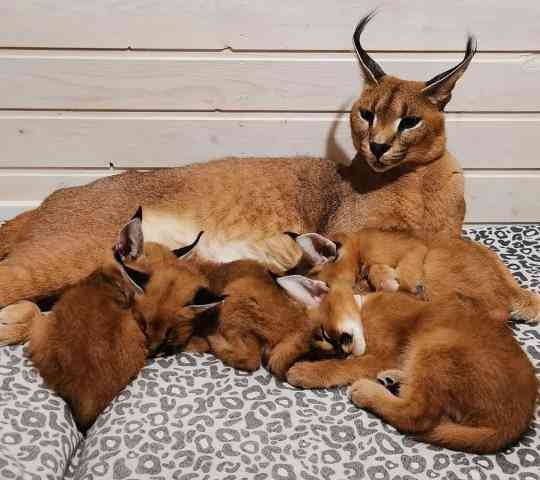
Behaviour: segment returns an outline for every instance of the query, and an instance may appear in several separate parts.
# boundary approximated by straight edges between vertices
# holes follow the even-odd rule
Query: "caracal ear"
[[[141,257],[144,251],[144,239],[142,229],[142,207],[139,207],[129,222],[124,226],[120,232],[116,243],[113,248],[114,259],[118,262],[122,276],[126,282],[127,286],[132,288],[136,294],[142,294],[150,278],[149,274],[131,268],[125,265],[125,261],[133,261]]]
[[[226,297],[223,295],[218,295],[213,292],[205,287],[200,287],[197,291],[193,300],[193,303],[186,307],[192,310],[195,314],[199,314],[216,307],[222,304]]]
[[[332,261],[337,259],[339,244],[317,233],[309,233],[300,235],[290,232],[285,232],[290,236],[295,239],[295,240],[303,252],[303,260],[305,261],[312,267]]]
[[[190,244],[186,246],[173,250],[173,252],[176,256],[177,258],[182,259],[186,259],[198,243],[204,232],[200,231],[197,236],[193,243]]]
[[[450,100],[452,92],[456,83],[462,76],[467,69],[477,51],[477,39],[473,36],[469,34],[464,59],[458,65],[434,77],[426,82],[422,94],[425,96],[442,111]]]
[[[353,43],[355,51],[364,75],[365,82],[376,86],[386,74],[381,67],[363,48],[360,41],[360,37],[365,27],[372,19],[377,12],[374,10],[361,19],[356,26],[353,35]]]
[[[301,275],[291,275],[277,278],[276,281],[291,297],[303,304],[308,308],[315,308],[319,306],[324,297],[329,292],[329,287],[325,282],[308,278]]]
[[[130,221],[124,226],[120,232],[116,243],[113,249],[116,259],[118,256],[121,262],[135,260],[143,254],[144,248],[144,240],[142,228],[142,207],[139,207]]]

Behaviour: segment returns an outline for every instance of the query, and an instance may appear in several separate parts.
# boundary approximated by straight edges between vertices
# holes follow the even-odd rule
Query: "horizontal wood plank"
[[[180,49],[224,49],[305,50],[350,50],[351,34],[357,19],[381,4],[380,0],[341,0],[334,2],[323,0],[302,0],[274,2],[266,0],[199,0],[195,1],[147,0],[132,1],[116,0],[93,2],[86,0],[11,0],[0,4],[0,47],[115,48]],[[540,3],[536,0],[521,0],[517,2],[502,2],[498,0],[470,0],[466,2],[446,2],[427,0],[394,0],[386,3],[366,34],[366,44],[371,48],[381,50],[458,50],[463,48],[464,32],[472,31],[479,35],[482,50],[528,50],[540,46]]]
[[[14,51],[0,55],[0,109],[150,110],[309,111],[328,111],[345,110],[361,90],[361,77],[357,63],[352,54],[229,54],[196,54],[141,52],[112,53],[108,52],[40,52]],[[540,111],[540,57],[529,54],[479,54],[456,90],[448,111]],[[428,53],[386,54],[376,56],[387,71],[408,79],[427,79],[456,63],[460,57],[455,54]]]
[[[107,168],[111,162],[118,168],[177,166],[228,156],[286,156],[303,155],[350,158],[354,155],[347,114],[337,118],[334,114],[264,114],[215,113],[211,114],[132,113],[0,112],[0,144],[2,148],[0,167],[61,168]],[[447,114],[449,147],[464,167],[475,169],[540,169],[540,158],[537,154],[538,133],[540,129],[540,114]]]
[[[499,171],[489,172],[466,172],[466,194],[468,206],[467,221],[475,223],[490,222],[520,222],[524,223],[540,222],[540,212],[537,193],[540,189],[540,173],[536,171],[509,172]],[[112,173],[104,170],[92,172],[84,171],[0,171],[0,219],[7,219],[22,211],[35,207],[49,193],[58,188],[83,184]]]

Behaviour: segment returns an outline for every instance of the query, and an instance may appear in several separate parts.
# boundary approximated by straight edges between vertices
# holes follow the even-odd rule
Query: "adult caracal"
[[[248,258],[260,261],[276,272],[285,270],[296,264],[297,256],[283,253],[292,251],[282,243],[292,241],[281,234],[285,231],[330,233],[367,227],[412,231],[421,238],[459,235],[464,216],[463,175],[460,166],[446,148],[444,109],[458,80],[466,70],[476,51],[474,39],[470,37],[464,59],[458,65],[428,81],[406,81],[386,74],[361,46],[360,35],[371,18],[371,13],[359,22],[353,36],[355,48],[365,79],[364,88],[350,115],[352,138],[358,153],[348,166],[338,166],[331,159],[309,158],[232,158],[198,165],[147,172],[131,172],[102,179],[85,186],[58,190],[45,199],[41,206],[18,216],[4,225],[0,233],[0,305],[47,296],[77,282],[95,270],[119,229],[139,204],[145,208],[144,233],[146,239],[174,248],[187,243],[201,230],[207,232],[197,251],[207,260],[227,261]]]

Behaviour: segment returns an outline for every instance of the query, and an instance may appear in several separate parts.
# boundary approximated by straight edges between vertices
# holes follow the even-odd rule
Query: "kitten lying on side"
[[[46,383],[67,401],[71,408],[78,427],[84,432],[92,425],[98,415],[109,403],[138,373],[145,363],[146,358],[164,344],[171,343],[185,345],[190,337],[198,314],[216,305],[221,300],[209,293],[207,280],[192,265],[179,259],[187,254],[197,242],[173,252],[156,243],[143,243],[141,223],[142,213],[140,208],[136,215],[122,230],[114,250],[115,259],[111,259],[87,278],[66,291],[55,305],[50,315],[42,315],[37,306],[29,302],[15,304],[2,311],[3,320],[9,323],[0,328],[0,343],[20,343],[28,339],[30,356]]]
[[[457,292],[483,303],[485,308],[505,310],[516,319],[535,321],[540,320],[540,296],[520,287],[507,268],[493,251],[475,242],[460,239],[438,240],[427,244],[415,238],[403,233],[364,229],[352,234],[338,234],[330,240],[317,234],[293,235],[304,253],[296,272],[304,273],[311,268],[311,275],[320,274],[317,278],[333,285],[337,282],[344,282],[356,286],[364,276],[376,290],[391,291],[401,290],[415,294],[428,301],[437,301]],[[348,329],[336,319],[330,319],[325,325],[326,333],[335,340]]]
[[[348,296],[331,295],[325,282],[297,275],[275,278],[263,265],[251,260],[240,260],[234,262],[204,269],[212,290],[227,297],[219,310],[218,321],[213,331],[207,333],[208,344],[206,349],[199,344],[199,350],[210,350],[225,363],[239,369],[251,371],[259,368],[265,358],[269,369],[278,378],[283,378],[292,364],[300,358],[309,354],[317,356],[344,355],[351,353],[362,354],[365,346],[360,331],[355,344],[349,334],[340,344],[333,345],[322,340],[320,326],[325,316],[333,314],[333,305],[339,303],[342,312],[352,318],[360,314],[352,293]]]
[[[367,343],[367,353],[360,357],[298,363],[289,370],[287,377],[289,383],[297,386],[317,388],[353,383],[351,390],[352,401],[360,407],[369,409],[400,431],[417,435],[421,440],[453,449],[479,453],[492,453],[504,448],[517,440],[527,429],[534,415],[538,384],[533,366],[514,338],[510,329],[504,321],[507,317],[505,312],[486,309],[483,303],[458,294],[433,302],[424,302],[404,293],[375,293],[364,296],[361,312]],[[398,397],[384,386],[400,384]]]

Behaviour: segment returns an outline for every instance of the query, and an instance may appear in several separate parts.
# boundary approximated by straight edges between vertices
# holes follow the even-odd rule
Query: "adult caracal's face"
[[[360,21],[356,28],[353,38],[355,49],[364,75],[365,85],[361,96],[353,106],[350,117],[351,132],[354,145],[359,155],[376,172],[384,172],[403,164],[417,165],[429,163],[442,155],[445,151],[446,142],[443,110],[450,100],[452,91],[457,81],[466,70],[476,51],[476,40],[469,36],[464,60],[456,66],[426,82],[422,81],[407,81],[387,75],[376,61],[371,58],[361,45],[360,40],[361,33],[373,16],[372,12]]]

